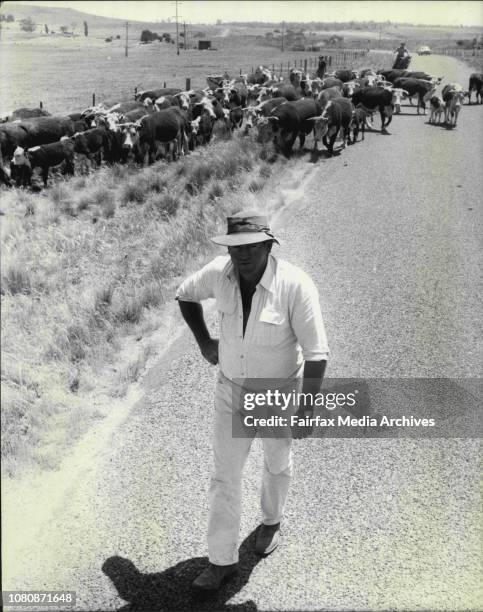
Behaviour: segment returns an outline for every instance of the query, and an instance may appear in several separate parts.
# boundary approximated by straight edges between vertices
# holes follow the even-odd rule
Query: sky
[[[223,1],[183,0],[178,2],[179,18],[189,23],[215,23],[218,19],[222,21],[263,21],[279,23],[283,20],[288,21],[378,21],[410,22],[415,24],[460,25],[483,26],[483,1],[453,1],[449,0],[431,1],[422,0],[402,1],[354,1],[334,0],[306,1],[300,0],[282,1],[241,1],[233,0]],[[148,1],[106,1],[102,0],[88,1],[39,1],[20,1],[20,4],[66,7],[93,14],[130,20],[155,21],[174,19],[175,11],[175,0]]]

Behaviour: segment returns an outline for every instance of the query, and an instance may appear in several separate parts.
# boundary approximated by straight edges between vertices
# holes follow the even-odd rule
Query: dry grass
[[[232,138],[209,146],[202,155],[190,155],[171,165],[161,161],[145,169],[106,167],[90,175],[63,179],[37,195],[14,189],[2,191],[2,304],[3,459],[7,474],[17,474],[30,462],[46,467],[55,467],[65,450],[99,418],[87,396],[101,392],[119,395],[139,376],[150,353],[145,346],[118,370],[117,361],[121,345],[153,326],[151,313],[158,312],[166,300],[172,298],[175,283],[194,259],[202,258],[211,248],[207,237],[223,230],[226,215],[247,205],[250,189],[259,196],[266,179],[266,163],[260,160],[261,147],[252,139]]]

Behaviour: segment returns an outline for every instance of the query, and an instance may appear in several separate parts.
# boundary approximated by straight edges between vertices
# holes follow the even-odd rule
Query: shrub
[[[20,294],[30,294],[32,290],[32,280],[30,274],[20,262],[14,260],[6,264],[4,262],[2,266],[1,283],[1,294],[10,293],[13,295]]]
[[[133,202],[141,203],[145,200],[147,191],[146,186],[142,177],[139,177],[127,183],[123,189],[121,195],[121,201],[125,204],[132,201]]]
[[[153,194],[146,203],[146,208],[150,213],[151,211],[161,216],[168,217],[175,215],[179,207],[181,200],[180,198],[170,194]]]
[[[223,196],[223,188],[219,182],[215,182],[210,190],[209,195],[209,199],[211,200],[215,200],[215,199]]]

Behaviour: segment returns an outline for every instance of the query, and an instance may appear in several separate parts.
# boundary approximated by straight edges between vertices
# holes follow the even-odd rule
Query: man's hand
[[[313,416],[313,410],[302,407],[297,410],[294,416],[298,417],[297,418],[297,424],[292,427],[292,435],[293,439],[302,439],[310,436],[313,430],[313,425],[311,424],[307,425],[303,424],[298,424],[303,422],[310,423],[310,420]]]
[[[200,349],[203,356],[210,364],[215,365],[218,363],[218,354],[219,340],[210,338],[200,343]]]

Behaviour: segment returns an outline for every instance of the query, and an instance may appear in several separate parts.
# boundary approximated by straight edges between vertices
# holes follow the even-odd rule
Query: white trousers
[[[208,529],[208,543],[209,561],[217,565],[229,565],[238,561],[238,543],[241,513],[241,481],[243,468],[256,432],[254,428],[252,438],[233,438],[232,433],[233,418],[243,418],[237,411],[233,414],[232,384],[220,373],[217,380],[215,395],[215,414],[213,447],[214,451],[214,469],[211,480],[209,495],[210,507]],[[264,463],[261,493],[261,507],[264,524],[271,525],[281,521],[292,474],[292,437],[278,439],[274,438],[263,438]]]

